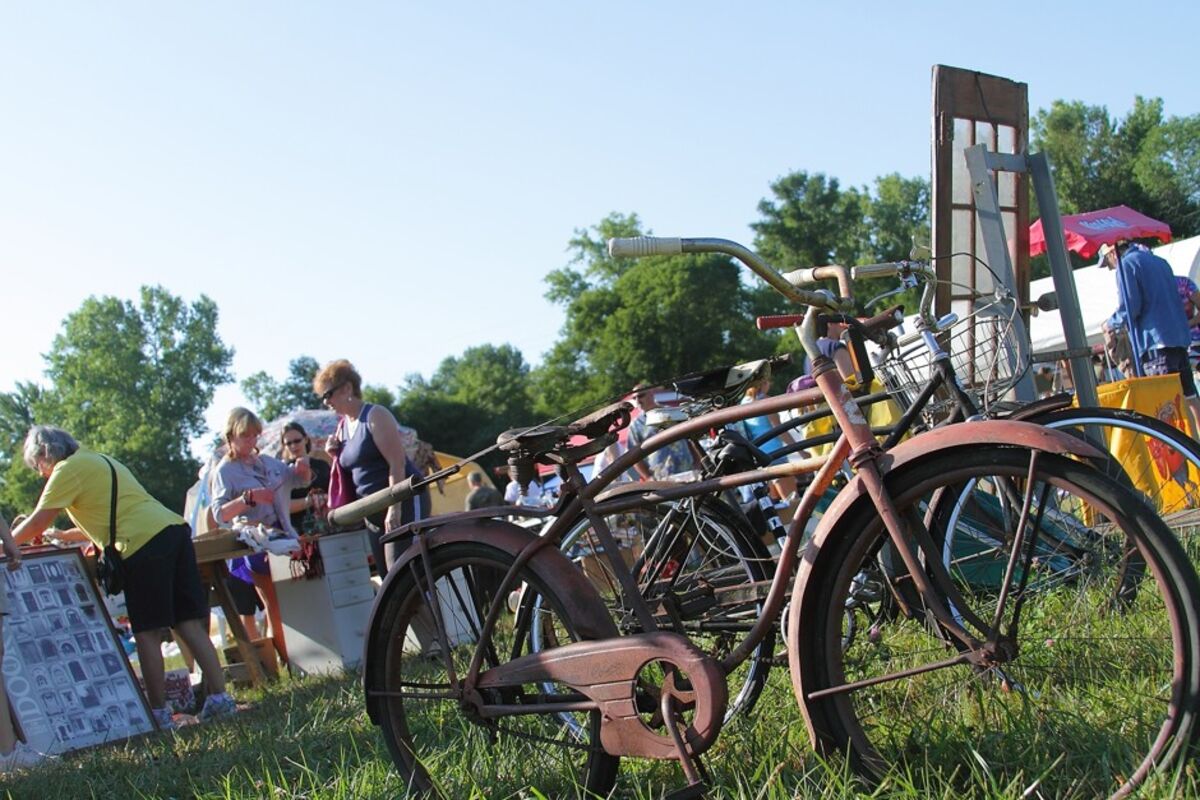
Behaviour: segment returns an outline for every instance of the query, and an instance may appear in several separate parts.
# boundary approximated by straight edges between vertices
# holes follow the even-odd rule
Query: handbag
[[[116,538],[117,477],[112,461],[106,456],[102,456],[109,467],[112,479],[110,510],[110,531],[109,542],[103,549],[98,558],[97,567],[97,580],[107,595],[114,595],[121,593],[124,587],[124,564],[120,553],[115,546]]]
[[[358,499],[349,470],[340,463],[340,452],[333,460],[331,469],[327,502],[327,508],[332,509],[346,505]],[[334,435],[340,439],[340,434],[342,430],[342,425],[340,421]]]

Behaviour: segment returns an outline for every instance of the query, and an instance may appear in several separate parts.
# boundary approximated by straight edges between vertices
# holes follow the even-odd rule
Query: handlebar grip
[[[897,274],[899,271],[899,265],[895,262],[879,263],[855,266],[851,268],[851,275],[853,280],[866,278],[885,277]]]
[[[760,316],[756,318],[756,325],[759,330],[763,330],[787,327],[792,327],[801,323],[803,319],[803,315],[794,314],[790,315],[772,315]]]
[[[414,478],[410,476],[400,483],[390,486],[343,506],[331,510],[328,515],[328,522],[337,527],[346,527],[358,522],[371,515],[390,506],[414,496],[412,484]]]
[[[642,237],[609,239],[608,250],[611,257],[641,257],[657,255],[678,255],[682,253],[682,240],[678,237]]]

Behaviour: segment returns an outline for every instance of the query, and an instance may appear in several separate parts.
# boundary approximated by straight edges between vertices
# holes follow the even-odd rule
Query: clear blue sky
[[[43,358],[65,315],[94,293],[132,298],[140,285],[158,283],[189,300],[207,293],[221,308],[220,336],[235,349],[236,380],[262,369],[280,378],[295,355],[353,359],[368,382],[396,388],[410,372],[430,375],[442,359],[475,344],[512,342],[535,365],[557,335],[563,316],[542,298],[544,274],[565,264],[572,230],[594,224],[611,211],[636,212],[656,234],[751,239],[749,225],[772,180],[795,169],[823,173],[858,186],[886,173],[929,176],[930,67],[939,63],[997,74],[1029,84],[1032,113],[1060,98],[1100,105],[1123,117],[1137,95],[1163,97],[1168,116],[1200,113],[1196,61],[1199,3],[1038,2],[1001,5],[941,2],[777,3],[643,2],[559,3],[403,2],[9,3],[0,9],[0,258],[7,336],[0,362],[0,392],[19,380],[42,380]],[[218,391],[209,425],[243,399],[233,384]]]

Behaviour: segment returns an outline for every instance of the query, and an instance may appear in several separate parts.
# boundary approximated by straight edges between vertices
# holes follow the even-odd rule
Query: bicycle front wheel
[[[799,639],[802,677],[795,680],[798,696],[824,746],[848,751],[865,774],[877,776],[893,768],[975,780],[983,771],[990,783],[1018,790],[1035,786],[1041,795],[1122,796],[1181,753],[1193,727],[1200,682],[1195,658],[1197,583],[1195,573],[1164,524],[1117,483],[1084,464],[1043,453],[1031,468],[1031,452],[1013,447],[965,448],[952,459],[922,462],[886,479],[890,493],[911,531],[927,529],[934,545],[953,540],[963,546],[948,559],[948,578],[958,595],[948,602],[955,619],[988,646],[988,658],[977,658],[920,609],[875,624],[876,637],[855,637],[844,647],[845,610],[856,602],[864,574],[878,573],[878,553],[889,538],[870,502],[855,507],[822,546],[818,565],[799,589],[803,614],[790,628]],[[1017,516],[997,512],[1017,493]]]
[[[614,784],[619,760],[605,753],[599,743],[599,712],[532,713],[485,720],[472,713],[461,692],[462,682],[476,648],[484,648],[484,670],[536,650],[543,650],[579,639],[576,628],[563,612],[568,606],[527,567],[518,574],[516,586],[523,586],[522,614],[505,611],[491,636],[481,641],[481,625],[495,603],[508,603],[494,592],[514,560],[510,554],[482,543],[458,542],[430,550],[433,592],[419,560],[412,561],[374,614],[382,616],[368,645],[372,653],[366,678],[368,704],[410,793],[414,795],[454,798],[474,796],[522,796],[532,789],[548,796],[587,797],[604,796]],[[514,706],[582,699],[566,687],[541,682],[499,690],[503,695],[484,697],[484,701]],[[438,626],[432,605],[436,601],[442,624]]]

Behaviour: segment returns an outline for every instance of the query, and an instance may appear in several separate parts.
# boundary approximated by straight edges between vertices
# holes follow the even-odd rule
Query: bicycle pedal
[[[670,793],[664,796],[664,800],[695,800],[704,798],[708,788],[704,782],[699,782],[688,786]]]

